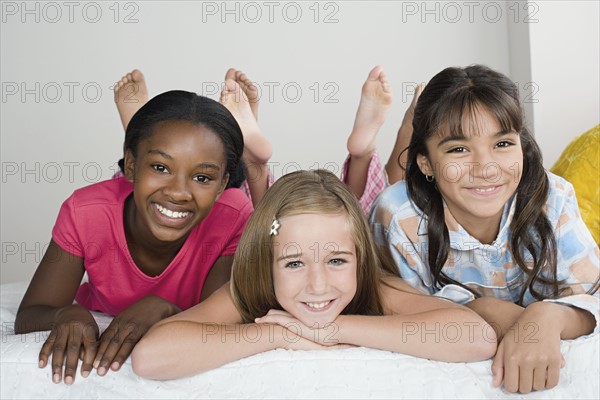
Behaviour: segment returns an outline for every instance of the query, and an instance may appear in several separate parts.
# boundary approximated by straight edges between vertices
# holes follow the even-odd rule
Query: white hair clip
[[[270,231],[270,235],[276,235],[278,234],[278,230],[280,227],[281,226],[278,220],[276,219],[274,219],[272,223]]]

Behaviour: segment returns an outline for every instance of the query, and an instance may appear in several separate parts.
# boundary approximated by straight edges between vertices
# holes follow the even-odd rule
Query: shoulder
[[[213,206],[209,214],[197,228],[204,231],[206,235],[206,229],[210,229],[211,234],[221,236],[226,232],[233,233],[242,230],[253,211],[253,207],[250,199],[239,189],[235,188],[231,188],[224,191]]]
[[[563,212],[565,207],[574,206],[576,207],[577,203],[575,196],[575,192],[572,184],[563,178],[547,171],[547,175],[549,183],[548,196],[546,202],[546,210],[548,218],[552,221],[558,219]]]
[[[407,186],[405,181],[400,181],[385,190],[378,198],[372,209],[369,220],[371,226],[377,242],[380,243],[382,235],[389,236],[389,240],[394,241],[393,236],[394,238],[409,236],[415,243],[419,241],[418,235],[421,230],[426,228],[426,219],[423,218],[423,213],[410,199],[408,195]]]
[[[410,199],[408,195],[408,186],[406,185],[406,181],[400,181],[387,188],[378,196],[373,205],[371,216],[372,221],[379,213],[392,214],[401,218],[410,217],[421,214],[421,212]]]
[[[120,202],[133,191],[133,184],[123,177],[120,177],[96,183],[82,188],[75,191],[69,199],[74,207],[83,207],[97,205],[116,204]]]
[[[251,202],[247,195],[241,190],[237,188],[229,188],[224,191],[217,201],[213,207],[219,210],[227,210],[230,212],[237,212],[241,214],[251,214],[253,210],[253,207]]]
[[[406,181],[402,180],[388,187],[380,194],[376,200],[375,205],[385,207],[390,209],[394,209],[402,206],[410,201],[408,194],[408,190],[407,186]]]
[[[549,184],[549,195],[564,195],[568,196],[573,194],[574,190],[573,186],[570,182],[563,178],[549,171],[545,171],[548,178]]]

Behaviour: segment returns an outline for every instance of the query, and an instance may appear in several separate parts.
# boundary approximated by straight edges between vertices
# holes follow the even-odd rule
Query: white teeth
[[[306,304],[310,307],[316,309],[321,309],[328,305],[331,302],[329,301],[324,301],[326,302],[315,303],[307,302]]]
[[[162,214],[170,218],[176,219],[180,219],[185,217],[190,213],[188,212],[179,212],[170,210],[156,203],[155,203],[157,210]]]
[[[490,192],[496,189],[496,187],[490,187],[486,188],[475,188],[475,191],[479,193],[483,193]]]

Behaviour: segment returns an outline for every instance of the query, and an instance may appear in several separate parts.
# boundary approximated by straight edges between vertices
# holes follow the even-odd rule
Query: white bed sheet
[[[513,394],[491,387],[491,360],[474,363],[447,363],[431,361],[385,351],[363,348],[322,351],[296,351],[276,350],[243,359],[194,377],[163,382],[144,379],[134,375],[129,359],[118,372],[100,378],[94,371],[87,379],[77,375],[74,385],[52,384],[50,368],[38,369],[38,354],[48,332],[14,335],[13,325],[17,307],[26,288],[26,283],[1,285],[0,320],[2,324],[0,398],[208,398],[507,398],[600,398],[600,356],[598,335],[571,341],[562,341],[561,348],[567,364],[561,372],[559,385],[555,389],[525,395]],[[110,319],[107,315],[96,314],[100,327],[106,327]]]

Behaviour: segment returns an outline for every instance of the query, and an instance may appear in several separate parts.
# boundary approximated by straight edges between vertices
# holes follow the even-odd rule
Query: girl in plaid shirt
[[[480,313],[495,329],[500,343],[492,365],[493,384],[498,387],[503,381],[505,390],[524,393],[556,386],[561,366],[560,339],[572,339],[598,331],[598,315],[599,249],[580,216],[573,188],[567,181],[544,170],[540,149],[524,124],[517,86],[505,76],[484,66],[475,65],[465,68],[447,68],[435,76],[424,89],[414,110],[413,133],[407,153],[406,179],[386,189],[375,202],[370,219],[375,238],[384,257],[393,259],[404,279],[421,291],[450,299],[466,305]]]

